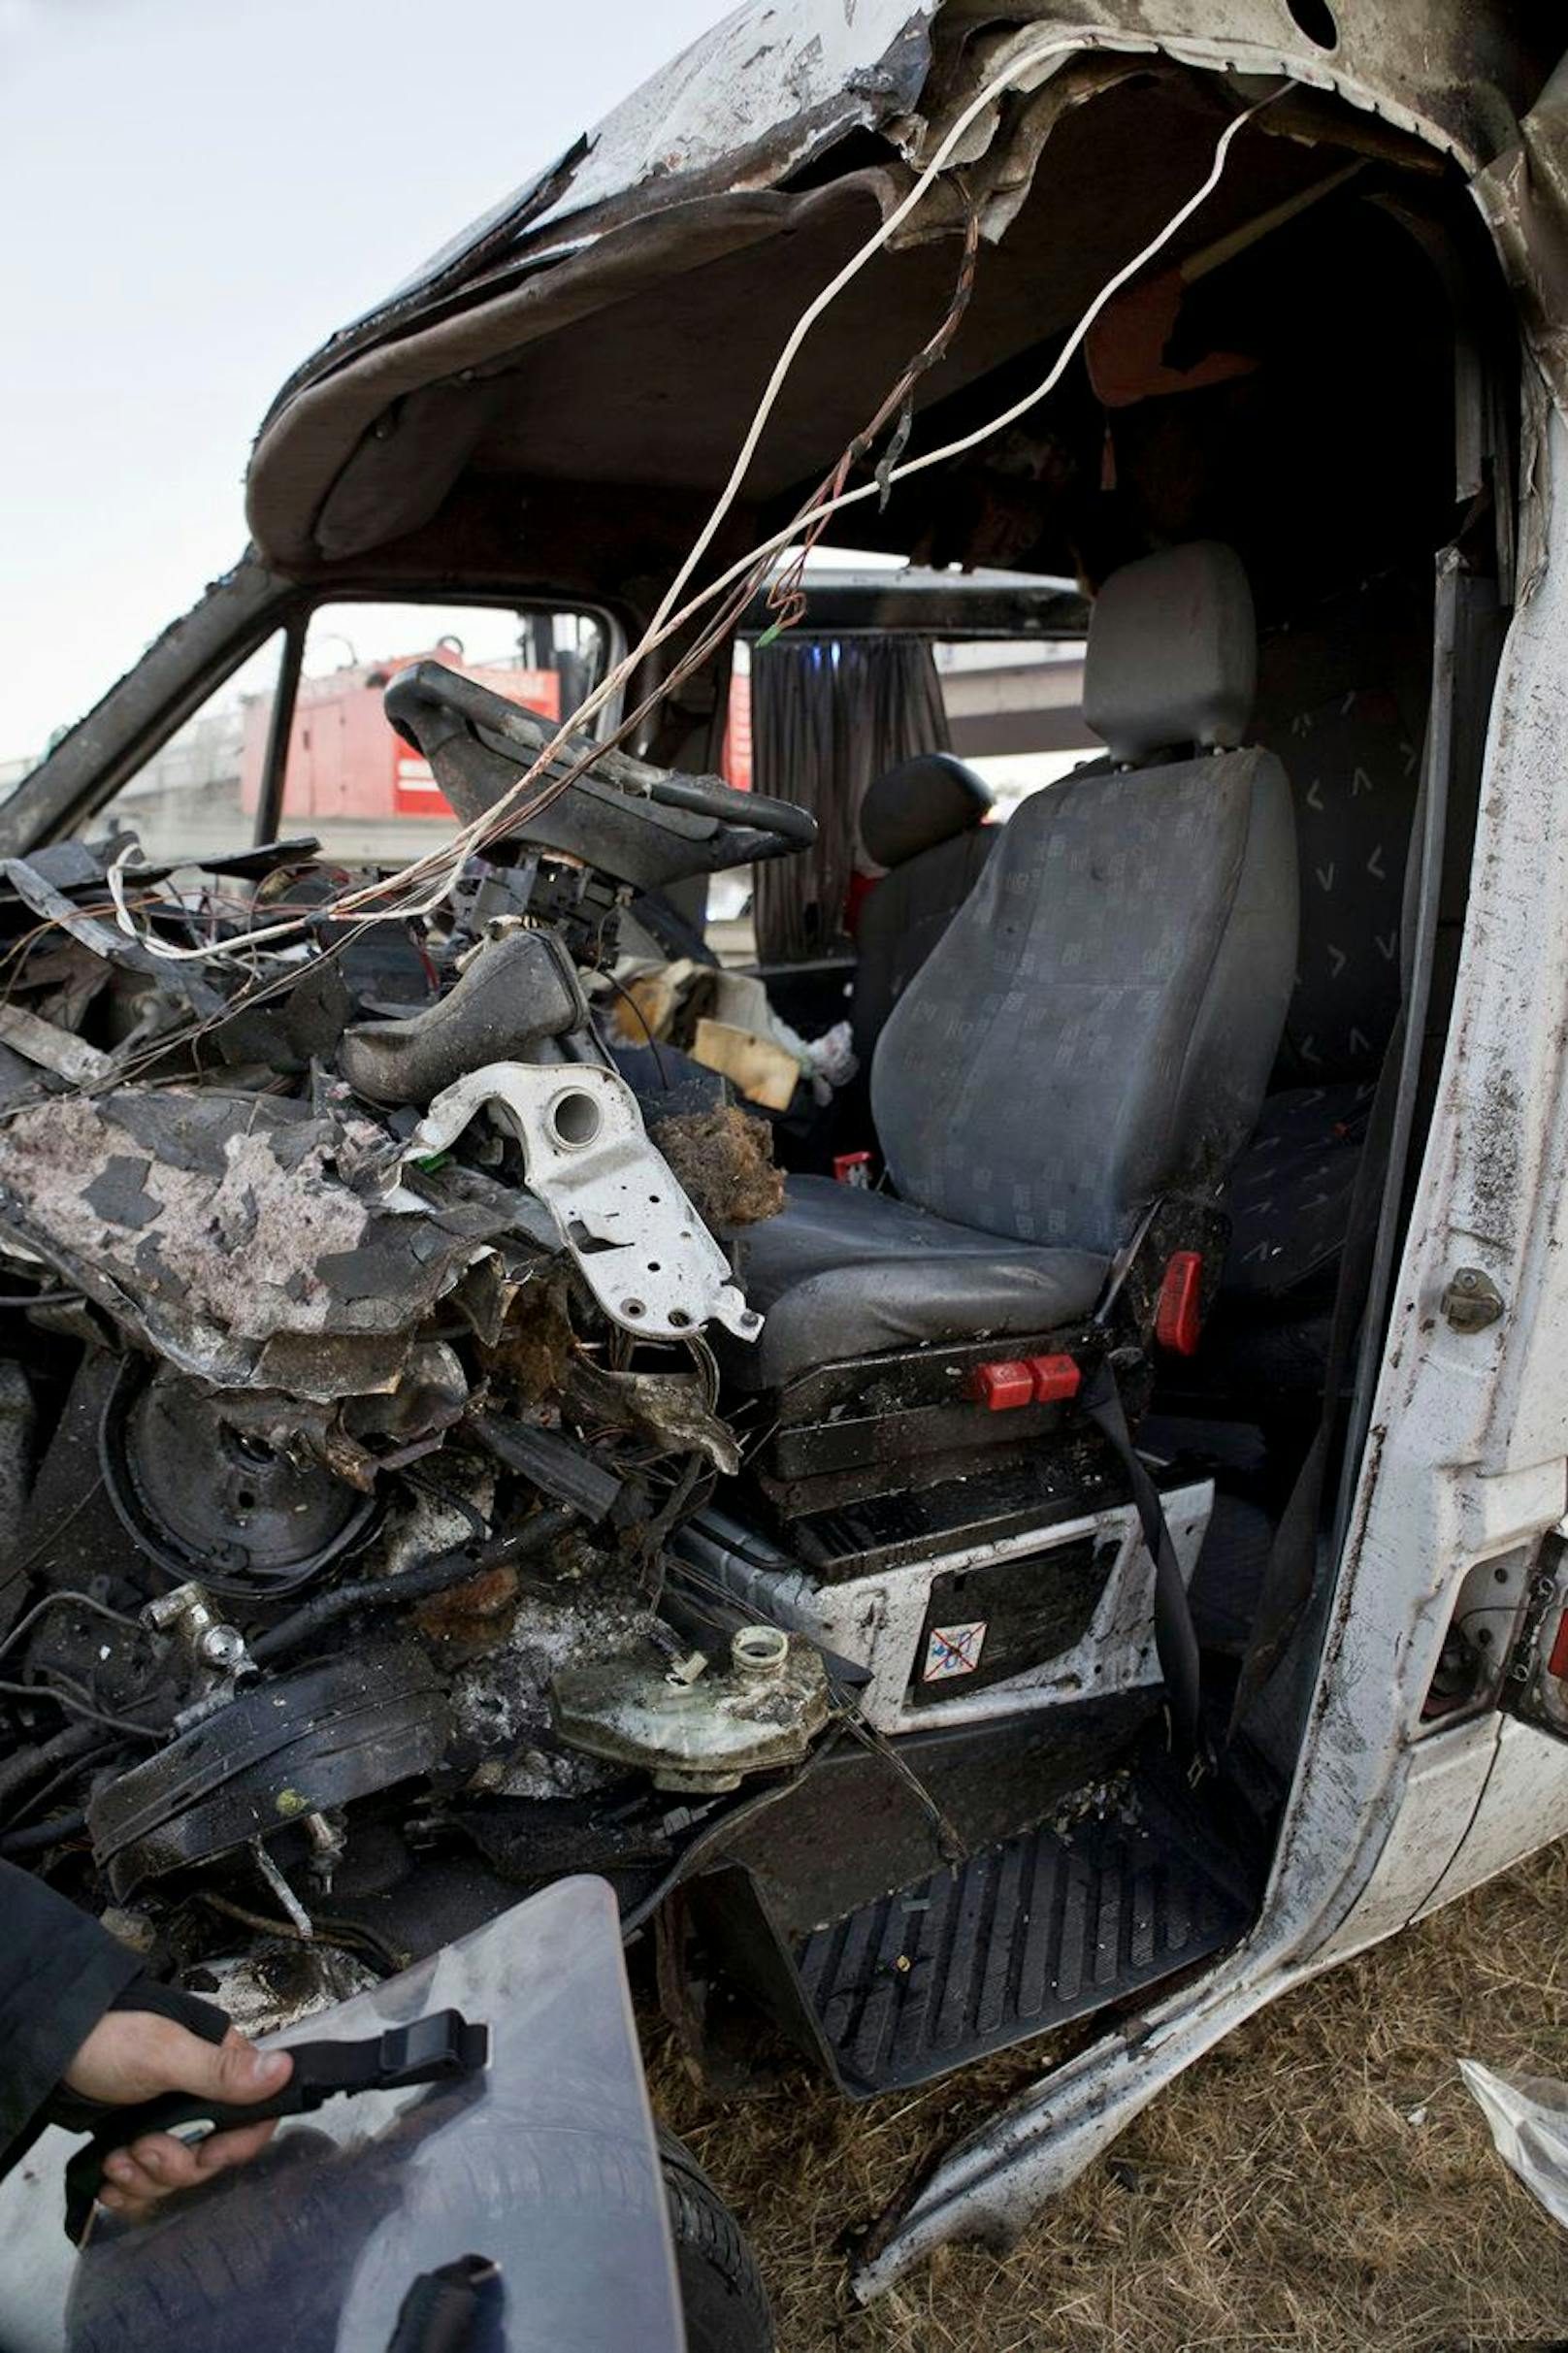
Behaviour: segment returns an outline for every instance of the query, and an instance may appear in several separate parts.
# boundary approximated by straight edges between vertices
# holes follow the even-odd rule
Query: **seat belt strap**
[[[1253,1703],[1279,1664],[1306,1608],[1315,1583],[1322,1500],[1337,1424],[1344,1378],[1360,1325],[1372,1270],[1401,1074],[1405,1025],[1402,1010],[1386,1053],[1370,1107],[1351,1198],[1325,1355],[1323,1404],[1318,1424],[1278,1523],[1263,1573],[1251,1640],[1241,1665],[1226,1736],[1233,1743]]]
[[[1173,1738],[1184,1757],[1195,1758],[1199,1751],[1200,1705],[1199,1651],[1186,1585],[1159,1491],[1131,1441],[1123,1401],[1109,1358],[1105,1359],[1081,1396],[1082,1407],[1107,1440],[1127,1475],[1146,1546],[1155,1566],[1154,1625],[1157,1653],[1166,1687]]]

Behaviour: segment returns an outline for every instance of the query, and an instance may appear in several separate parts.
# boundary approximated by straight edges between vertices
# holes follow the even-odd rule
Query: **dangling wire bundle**
[[[974,121],[1033,68],[1082,49],[1082,41],[1060,36],[1021,46],[960,112],[905,195],[800,314],[773,367],[721,493],[638,640],[560,726],[527,771],[488,809],[423,857],[311,908],[225,941],[177,946],[138,927],[127,892],[136,870],[123,853],[109,869],[108,884],[118,928],[159,961],[185,963],[247,957],[265,947],[300,940],[315,923],[348,923],[350,939],[373,923],[427,917],[441,908],[468,860],[540,813],[590,769],[604,751],[631,734],[672,690],[721,645],[758,592],[767,589],[774,635],[800,618],[803,564],[833,517],[868,498],[885,504],[895,484],[964,455],[1006,431],[1050,395],[1106,304],[1180,233],[1219,184],[1239,132],[1290,84],[1251,105],[1225,126],[1202,182],[1086,306],[1042,380],[997,415],[936,448],[906,458],[915,384],[948,347],[969,300],[978,257],[980,214],[970,203],[958,282],[943,319],[822,481],[791,519],[681,604],[681,597],[735,501],[794,361],[816,320],[923,203]],[[563,773],[546,771],[656,652],[706,613],[708,617],[664,678],[622,716],[606,740],[580,747]],[[296,980],[297,968],[260,984],[183,1034],[197,1036],[244,1003]],[[851,486],[849,477],[892,420],[898,419],[889,446],[868,480]],[[781,574],[773,567],[784,550],[794,550]],[[316,953],[342,953],[346,939]],[[129,1074],[117,1067],[111,1084]]]

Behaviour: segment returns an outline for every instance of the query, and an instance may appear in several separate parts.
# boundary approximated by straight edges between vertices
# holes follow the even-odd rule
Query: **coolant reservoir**
[[[728,1667],[720,1670],[704,1659],[672,1671],[656,1660],[626,1657],[574,1666],[556,1676],[550,1693],[554,1725],[563,1741],[591,1754],[647,1771],[660,1788],[709,1793],[733,1791],[746,1775],[798,1763],[828,1717],[830,1696],[821,1654],[809,1640],[767,1624],[740,1627],[732,1638]]]

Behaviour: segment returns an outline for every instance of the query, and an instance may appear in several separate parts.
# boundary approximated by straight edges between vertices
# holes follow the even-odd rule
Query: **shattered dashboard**
[[[222,1984],[235,2013],[265,2020],[385,1972],[560,1869],[621,1866],[655,1881],[703,1811],[751,1773],[799,1761],[829,1711],[821,1658],[800,1639],[758,1626],[702,1649],[665,1605],[665,1545],[737,1458],[708,1336],[743,1350],[761,1326],[735,1281],[711,1181],[716,1137],[747,1167],[751,1215],[772,1182],[766,1130],[721,1101],[663,1092],[653,1126],[605,1031],[604,984],[627,902],[677,873],[799,845],[800,828],[704,779],[666,779],[618,755],[554,815],[464,858],[441,893],[345,915],[355,879],[286,841],[186,868],[150,868],[124,838],[60,843],[0,869],[0,1852],[47,1870],[164,1967]],[[459,816],[482,808],[538,744],[526,716],[427,665],[401,691]]]

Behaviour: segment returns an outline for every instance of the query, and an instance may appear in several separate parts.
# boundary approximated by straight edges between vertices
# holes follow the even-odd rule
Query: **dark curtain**
[[[831,952],[845,945],[844,908],[856,859],[860,802],[869,783],[883,770],[918,753],[951,747],[933,654],[927,640],[901,637],[828,640],[787,637],[769,646],[754,648],[751,658],[753,773],[756,790],[804,807],[818,818],[819,835],[814,850],[759,864],[755,869],[754,915],[759,957],[763,962],[797,961]]]

